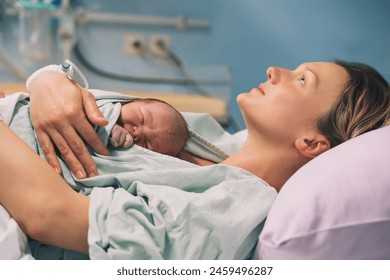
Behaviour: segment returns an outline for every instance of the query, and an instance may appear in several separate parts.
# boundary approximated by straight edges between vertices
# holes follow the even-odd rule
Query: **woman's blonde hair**
[[[319,130],[331,143],[331,148],[347,140],[367,132],[390,124],[390,88],[388,83],[380,73],[366,64],[336,60],[334,63],[344,68],[349,73],[349,79],[346,83],[345,89],[336,103],[326,115],[320,117],[317,124]]]

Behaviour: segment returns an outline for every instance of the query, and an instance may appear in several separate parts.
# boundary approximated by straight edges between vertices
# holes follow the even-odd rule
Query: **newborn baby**
[[[116,124],[111,131],[110,144],[115,147],[128,148],[134,144],[138,145],[153,151],[172,156],[177,156],[184,146],[189,136],[189,134],[186,122],[180,113],[174,107],[163,101],[156,99],[136,99],[121,106],[121,113]]]

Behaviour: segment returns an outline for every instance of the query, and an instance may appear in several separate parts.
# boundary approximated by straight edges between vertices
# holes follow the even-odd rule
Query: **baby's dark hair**
[[[388,83],[380,73],[369,65],[353,62],[348,62],[340,60],[335,60],[334,63],[342,67],[347,71],[349,78],[346,82],[344,90],[339,99],[327,114],[320,117],[317,124],[318,128],[331,143],[332,148],[333,147],[347,140],[367,132],[390,124],[390,88]]]
[[[155,98],[145,98],[141,101],[150,102],[159,102],[165,104],[173,110],[174,114],[174,119],[173,123],[172,130],[168,131],[164,135],[166,143],[173,143],[177,144],[177,154],[171,154],[171,156],[177,156],[184,147],[186,143],[190,136],[188,125],[182,114],[173,106],[167,102],[163,100]]]

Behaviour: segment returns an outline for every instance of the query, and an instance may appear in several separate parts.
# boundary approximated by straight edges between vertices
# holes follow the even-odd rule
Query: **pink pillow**
[[[254,255],[255,259],[390,259],[390,125],[365,134],[350,140],[319,156],[297,171],[283,187],[272,207],[262,232]]]

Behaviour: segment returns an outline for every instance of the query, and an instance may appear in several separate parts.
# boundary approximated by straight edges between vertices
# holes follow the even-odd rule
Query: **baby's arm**
[[[133,143],[134,142],[132,137],[126,129],[116,124],[115,124],[111,132],[111,136],[109,139],[111,145],[115,147],[129,148]]]

